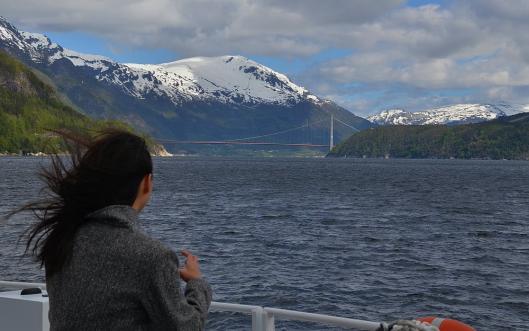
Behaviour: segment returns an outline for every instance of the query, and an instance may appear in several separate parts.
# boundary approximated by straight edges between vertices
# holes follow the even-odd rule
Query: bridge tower
[[[334,146],[334,116],[335,115],[331,114],[330,132],[329,149],[330,150],[332,150]]]

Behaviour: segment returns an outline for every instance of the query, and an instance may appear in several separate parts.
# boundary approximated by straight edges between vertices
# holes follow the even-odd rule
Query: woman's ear
[[[149,182],[150,192],[152,192],[153,188],[153,174],[151,174],[153,173],[149,174]]]
[[[133,203],[132,207],[138,211],[138,212],[141,211],[148,202],[150,198],[151,193],[153,189],[153,179],[152,174],[148,174],[143,177],[140,183],[135,201]]]
[[[153,176],[151,172],[150,174],[146,175],[143,180],[143,190],[145,194],[151,193],[153,189]]]

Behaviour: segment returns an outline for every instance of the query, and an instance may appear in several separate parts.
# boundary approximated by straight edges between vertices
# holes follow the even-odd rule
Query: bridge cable
[[[273,136],[293,131],[304,128],[327,121],[329,119],[325,119],[318,121],[307,124],[300,126],[267,134],[249,137],[233,139],[226,140],[229,142],[232,142],[248,140],[267,137]],[[355,127],[346,123],[335,117],[334,118],[335,120],[340,123],[356,131],[362,131]],[[155,139],[161,142],[162,141],[168,142],[174,140],[164,139]]]
[[[280,134],[297,130],[303,128],[308,127],[307,123],[306,125],[305,123],[304,125],[297,127],[284,130],[268,134],[250,137],[234,139],[230,139],[227,141],[240,141],[254,139],[267,137],[276,135]],[[324,120],[322,120],[315,122],[309,124],[313,124],[311,125],[317,124],[328,120],[326,119]]]
[[[344,125],[358,132],[360,131],[362,131],[353,126],[346,123],[335,117],[334,118],[335,120]]]

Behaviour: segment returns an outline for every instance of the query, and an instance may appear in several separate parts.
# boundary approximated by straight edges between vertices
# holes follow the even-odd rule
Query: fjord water
[[[141,214],[144,229],[174,249],[188,248],[200,256],[203,270],[215,291],[214,300],[298,310],[379,321],[430,315],[452,317],[466,322],[481,330],[525,330],[529,323],[529,163],[504,161],[301,159],[157,158],[155,162],[155,190],[151,204]],[[0,212],[5,211],[25,201],[37,198],[40,185],[34,173],[43,158],[0,158],[3,177],[0,183]],[[0,279],[43,281],[43,272],[27,259],[18,258],[23,245],[16,246],[17,238],[27,223],[27,218],[18,217],[0,227]],[[210,316],[207,330],[246,330],[251,325],[249,316],[216,312]],[[322,330],[327,328],[310,323],[278,322],[278,330]]]

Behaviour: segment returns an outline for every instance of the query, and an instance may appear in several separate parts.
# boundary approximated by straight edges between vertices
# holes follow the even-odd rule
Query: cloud
[[[324,96],[331,97],[361,114],[366,114],[390,106],[410,108],[457,102],[493,102],[502,101],[529,103],[529,37],[529,2],[525,0],[498,1],[494,0],[465,0],[411,7],[401,0],[287,0],[232,0],[216,1],[194,0],[95,0],[90,2],[57,0],[0,0],[3,15],[26,30],[53,31],[83,31],[103,37],[118,48],[167,48],[182,56],[243,54],[286,59],[311,59],[329,50],[336,49],[348,51],[329,59],[311,63],[306,71],[296,74],[297,82]]]
[[[356,47],[351,55],[323,63],[304,74],[304,81],[323,80],[330,84],[347,86],[353,82],[360,82],[369,88],[371,93],[378,91],[377,98],[366,98],[359,108],[352,108],[361,114],[372,113],[376,107],[385,108],[398,102],[403,108],[429,107],[442,102],[450,103],[461,102],[493,102],[506,101],[514,103],[529,103],[529,79],[529,36],[526,32],[529,28],[529,9],[528,1],[518,3],[518,9],[514,2],[482,1],[455,2],[452,6],[444,8],[438,5],[428,5],[415,8],[401,8],[375,20],[361,25],[355,32],[370,41]],[[343,96],[346,100],[352,91],[344,91]],[[463,96],[455,90],[468,91]],[[385,93],[389,91],[398,93]]]
[[[362,23],[373,20],[402,5],[403,0],[379,0],[375,2],[368,0],[335,0],[331,1],[307,0],[291,0],[287,1],[273,0],[235,0],[215,1],[193,0],[110,0],[104,1],[26,0],[14,1],[0,0],[3,15],[24,27],[47,31],[66,31],[79,30],[96,34],[115,42],[130,46],[153,47],[166,47],[186,56],[197,55],[217,55],[229,53],[245,53],[286,57],[291,56],[307,56],[317,53],[340,40],[341,31],[347,31]]]

